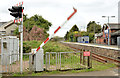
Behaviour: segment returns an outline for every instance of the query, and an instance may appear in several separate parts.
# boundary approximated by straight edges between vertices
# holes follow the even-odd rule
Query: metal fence
[[[45,56],[46,70],[50,71],[55,70],[66,70],[75,69],[78,70],[76,69],[90,68],[92,63],[91,62],[90,57],[85,57],[83,56],[83,52],[46,52]]]
[[[0,66],[1,70],[0,68],[0,73],[15,73],[20,72],[20,56],[19,58],[20,54],[0,54]],[[23,72],[28,71],[29,71],[29,56],[32,55],[28,53],[24,53],[23,56]]]
[[[59,70],[69,70],[73,69],[77,70],[78,69],[89,68],[93,65],[91,65],[92,63],[90,57],[87,57],[83,56],[83,52],[46,52],[44,58],[45,56],[44,61],[44,69],[48,70],[46,71]],[[16,73],[20,72],[20,54],[0,54],[0,73]],[[23,72],[32,71],[30,68],[31,68],[33,62],[30,62],[34,60],[32,59],[31,61],[31,58],[32,54],[30,53],[23,53]],[[11,61],[10,59],[11,57]]]

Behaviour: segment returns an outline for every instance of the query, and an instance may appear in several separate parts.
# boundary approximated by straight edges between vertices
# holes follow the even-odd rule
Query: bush
[[[89,33],[89,36],[88,34],[90,42],[93,42],[94,38],[94,33]]]
[[[62,44],[58,42],[49,41],[43,48],[44,49],[44,53],[47,52],[62,52],[73,51],[73,50],[66,46],[65,46]],[[40,41],[25,41],[23,44],[23,49],[24,53],[28,53],[31,52],[31,49],[38,48],[42,42]]]
[[[31,45],[27,44],[28,43],[23,42],[23,53],[27,53],[31,52]]]

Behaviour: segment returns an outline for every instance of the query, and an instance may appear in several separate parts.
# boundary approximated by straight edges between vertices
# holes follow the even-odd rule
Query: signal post
[[[22,67],[23,63],[23,11],[24,7],[23,6],[23,2],[21,2],[21,4],[20,2],[18,6],[18,3],[16,6],[12,6],[12,8],[7,9],[11,12],[10,15],[14,17],[15,17],[14,23],[16,23],[20,22],[21,24],[19,27],[20,36],[21,40],[21,49],[20,53],[21,51],[20,56],[20,71],[22,74],[23,70],[23,65]]]

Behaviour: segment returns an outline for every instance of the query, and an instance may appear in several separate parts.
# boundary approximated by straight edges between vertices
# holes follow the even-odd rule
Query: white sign
[[[103,32],[108,33],[108,29]]]
[[[21,25],[19,25],[19,32],[23,32],[23,26]]]
[[[78,42],[83,43],[89,43],[89,36],[84,36],[82,37],[78,37],[77,41],[78,39]]]

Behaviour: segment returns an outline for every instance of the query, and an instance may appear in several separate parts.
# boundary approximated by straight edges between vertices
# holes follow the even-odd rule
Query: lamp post
[[[97,22],[98,26],[100,22]]]
[[[98,26],[100,22],[97,22]],[[98,37],[98,42],[96,43],[99,43],[99,39]]]
[[[95,43],[95,22],[94,24],[94,45]]]
[[[110,45],[110,37],[109,39],[110,32],[109,21],[110,17],[112,18],[116,18],[114,17],[116,16],[102,16],[102,18],[106,18],[107,17],[108,19],[108,45]]]

